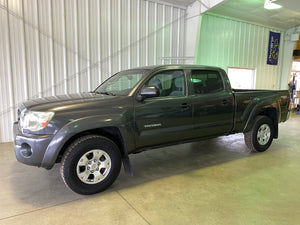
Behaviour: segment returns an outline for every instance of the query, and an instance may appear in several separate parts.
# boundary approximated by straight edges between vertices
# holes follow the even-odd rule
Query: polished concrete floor
[[[250,153],[245,145],[241,134],[225,137],[221,137],[207,141],[174,146],[150,151],[130,156],[134,172],[134,177],[127,177],[123,171],[110,189],[102,193],[91,196],[83,196],[73,193],[65,187],[59,173],[59,164],[49,171],[44,169],[27,166],[17,162],[14,156],[12,143],[0,143],[0,224],[91,224],[154,224],[217,224],[224,224],[289,225],[300,224],[300,115],[293,115],[288,122],[280,124],[280,138],[274,141],[270,149],[263,153]]]

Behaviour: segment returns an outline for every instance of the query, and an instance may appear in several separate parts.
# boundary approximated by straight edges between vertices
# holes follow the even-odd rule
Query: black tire
[[[273,140],[274,136],[274,126],[273,122],[269,117],[265,116],[258,116],[252,128],[249,132],[245,133],[244,132],[244,137],[245,143],[250,150],[258,152],[262,152],[267,150],[270,146]]]
[[[63,180],[67,187],[68,187],[73,191],[79,194],[88,195],[94,194],[105,190],[115,181],[119,174],[121,166],[121,157],[119,149],[116,144],[106,137],[95,135],[88,135],[79,138],[68,147],[62,158],[60,172]]]

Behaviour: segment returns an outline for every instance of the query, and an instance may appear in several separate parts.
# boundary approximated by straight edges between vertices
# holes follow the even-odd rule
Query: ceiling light
[[[264,6],[264,8],[269,10],[282,8],[282,6],[278,4],[272,2],[274,1],[270,0],[266,0]]]

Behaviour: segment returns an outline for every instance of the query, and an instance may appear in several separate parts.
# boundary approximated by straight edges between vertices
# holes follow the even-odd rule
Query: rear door
[[[222,135],[230,132],[233,126],[234,104],[234,98],[232,94],[231,90],[226,90],[224,83],[219,71],[215,70],[191,70],[189,76],[189,93],[192,100],[193,115],[194,129],[194,137],[212,136],[217,135]]]
[[[193,131],[192,109],[190,100],[187,96],[187,85],[184,70],[169,70],[167,71],[159,72],[150,77],[144,86],[156,86],[160,91],[160,96],[146,99],[141,102],[136,102],[135,107],[136,140],[136,144],[137,148],[141,147],[159,145],[188,139]]]

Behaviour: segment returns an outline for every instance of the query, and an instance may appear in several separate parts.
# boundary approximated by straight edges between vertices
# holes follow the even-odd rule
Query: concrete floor
[[[27,166],[17,162],[14,155],[12,142],[0,144],[0,224],[57,224],[164,224],[224,224],[289,225],[300,224],[300,115],[293,115],[288,122],[280,124],[280,138],[274,141],[270,149],[264,153],[250,153],[245,145],[241,134],[213,139],[208,141],[187,144],[154,150],[130,156],[134,172],[134,177],[127,177],[123,171],[110,189],[102,193],[91,196],[83,196],[73,193],[65,187],[59,173],[59,164],[49,171],[44,169]]]

